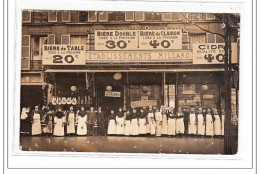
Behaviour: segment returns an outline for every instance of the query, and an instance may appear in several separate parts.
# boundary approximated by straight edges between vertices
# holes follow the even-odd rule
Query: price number
[[[168,40],[164,40],[160,42],[159,42],[156,40],[151,40],[149,43],[149,45],[153,47],[154,48],[156,48],[160,46],[164,48],[168,48],[172,45],[171,44]]]
[[[108,40],[107,42],[106,40],[106,47],[110,49],[113,49],[117,47],[121,49],[123,49],[127,47],[127,43],[123,40],[120,40],[116,42],[112,40]]]
[[[53,63],[63,63],[64,61],[70,64],[74,62],[75,59],[74,58],[72,55],[67,55],[64,57],[60,55],[53,55]],[[77,56],[74,57],[77,58]]]
[[[216,57],[214,55],[210,54],[205,54],[204,57],[205,60],[207,60],[207,62],[211,62],[215,59],[219,62],[224,62],[224,54],[217,54]]]

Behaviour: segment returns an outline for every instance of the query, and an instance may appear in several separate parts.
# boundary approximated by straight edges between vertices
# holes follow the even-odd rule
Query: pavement
[[[21,150],[26,151],[54,151],[77,152],[104,152],[127,153],[159,153],[182,154],[223,154],[224,150],[224,138],[191,137],[139,137],[99,136],[92,137],[92,136],[77,137],[79,136],[71,137],[48,137],[43,136],[39,137],[20,137],[20,146]]]

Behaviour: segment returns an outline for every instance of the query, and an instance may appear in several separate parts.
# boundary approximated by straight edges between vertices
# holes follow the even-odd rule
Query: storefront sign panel
[[[169,30],[96,30],[95,33],[95,50],[153,50],[182,49],[182,30],[180,29],[173,29]]]
[[[155,100],[146,100],[142,101],[131,101],[131,104],[130,104],[132,108],[145,107],[147,107],[151,105],[153,106],[157,106],[157,101]]]
[[[86,53],[86,59],[87,63],[112,63],[137,62],[192,62],[192,51],[162,51],[158,52],[152,51],[104,51],[91,51]]]
[[[224,60],[225,50],[224,51],[225,44],[223,43],[199,43],[197,44],[193,44],[193,64],[224,64]],[[232,55],[231,60],[232,58],[232,63],[237,63],[237,43],[233,43],[231,44],[232,48]]]
[[[105,97],[121,97],[121,92],[111,91],[105,91]]]
[[[43,48],[42,64],[45,65],[85,65],[85,45],[76,45],[72,44],[74,45],[44,45]]]

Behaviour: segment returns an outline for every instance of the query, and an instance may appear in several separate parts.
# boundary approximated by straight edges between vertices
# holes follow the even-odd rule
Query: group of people
[[[37,105],[33,111],[28,108],[23,108],[21,114],[21,134],[28,135],[40,135],[44,134],[46,135],[63,136],[67,135],[96,136],[116,135],[121,136],[169,136],[169,137],[186,135],[193,136],[207,136],[211,137],[216,136],[224,136],[224,126],[225,114],[222,110],[220,114],[217,109],[208,109],[207,111],[201,108],[196,109],[191,107],[190,111],[183,110],[180,106],[176,113],[173,107],[168,109],[162,108],[161,110],[150,105],[148,109],[144,108],[138,108],[140,109],[133,108],[124,112],[122,108],[117,109],[119,111],[110,110],[108,114],[104,113],[100,106],[96,112],[92,106],[87,112],[84,106],[81,106],[79,110],[75,110],[74,106],[70,106],[68,110],[63,110],[59,106],[57,110],[53,110],[43,107],[41,111]]]

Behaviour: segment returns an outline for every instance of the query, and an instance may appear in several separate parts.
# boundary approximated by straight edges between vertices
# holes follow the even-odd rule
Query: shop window
[[[71,20],[71,12],[69,11],[62,11],[62,22],[70,22]]]
[[[87,22],[88,20],[88,12],[84,11],[80,11],[79,14],[79,22]]]
[[[183,22],[189,22],[189,21],[191,17],[192,16],[188,13],[180,13],[179,16],[179,20]]]
[[[216,34],[207,33],[206,37],[207,35],[207,43],[216,43]]]
[[[135,12],[135,20],[138,21],[144,21],[145,16],[144,13],[145,12]]]
[[[194,21],[205,21],[206,17],[206,15],[202,13],[195,13],[191,14],[191,20]]]
[[[134,12],[125,12],[125,21],[134,21]]]
[[[89,11],[88,14],[88,21],[91,22],[97,22],[97,12],[95,11]]]
[[[172,13],[162,13],[162,20],[165,21],[172,21]]]
[[[34,13],[33,11],[33,22],[36,22],[41,23],[48,22],[48,12],[35,11]]]
[[[57,22],[57,11],[49,11],[48,14],[48,22]]]
[[[88,41],[88,36],[84,36],[86,35],[82,36],[71,36],[70,39],[70,43],[73,44],[78,44],[85,45],[85,50],[88,50],[88,43],[87,45]]]
[[[66,44],[70,44],[70,35],[62,35],[61,38],[61,44],[68,45]]]
[[[145,13],[145,20],[148,21],[160,21],[161,19],[161,14],[157,12],[149,12]]]
[[[213,14],[206,14],[206,20],[215,20],[215,15]]]
[[[124,21],[125,19],[125,13],[123,12],[109,12],[109,21]]]
[[[22,17],[23,23],[30,23],[31,21],[31,12],[29,11],[23,11],[22,13]]]
[[[54,34],[50,34],[49,36],[48,34],[47,44],[51,44],[49,45],[55,44],[55,35]]]
[[[189,44],[190,40],[189,42],[189,37],[188,33],[182,33],[182,49],[189,49]]]
[[[193,44],[200,43],[206,43],[206,34],[204,33],[200,33],[196,34],[198,33],[194,34],[190,33],[189,37],[190,43],[189,47],[190,47],[191,50],[193,48]]]
[[[37,36],[33,36],[32,38],[31,36],[31,42],[32,58],[32,69],[37,70],[41,70],[42,68],[42,59],[43,45],[46,44],[47,44],[48,37]]]
[[[175,85],[165,85],[164,88],[164,95],[165,93],[164,98],[164,106],[171,107],[175,108]]]
[[[79,12],[77,11],[71,11],[71,16],[70,14],[71,18],[71,22],[75,23],[78,22],[79,22]]]
[[[108,20],[108,12],[102,11],[104,12],[99,12],[99,21],[102,22],[107,22]]]
[[[21,58],[21,70],[29,70],[30,68],[30,35],[23,35],[22,38]]]

